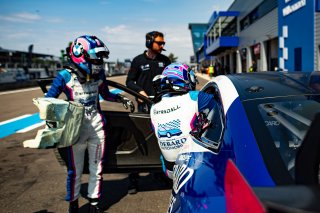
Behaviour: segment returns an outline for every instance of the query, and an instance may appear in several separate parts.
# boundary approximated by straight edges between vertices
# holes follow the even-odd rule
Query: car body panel
[[[233,103],[229,109],[227,113],[227,127],[229,131],[226,131],[224,140],[224,144],[228,145],[234,153],[234,160],[239,168],[247,179],[251,185],[260,185],[271,186],[275,184],[269,174],[260,151],[248,120],[244,109],[238,97]],[[251,162],[255,162],[254,164]]]
[[[258,99],[270,97],[278,97],[291,96],[312,93],[311,89],[308,85],[308,81],[311,73],[293,72],[258,72],[256,73],[250,73],[250,75],[245,73],[241,74],[228,75],[228,77],[232,82],[236,89],[240,97],[241,101],[245,101],[254,99]]]
[[[224,139],[222,145],[222,149],[229,150],[233,152],[234,160],[241,169],[244,169],[242,173],[246,176],[247,173],[251,174],[255,171],[256,176],[251,177],[253,178],[248,177],[249,181],[254,185],[258,185],[262,183],[267,183],[267,185],[274,185],[274,184],[264,165],[264,163],[251,128],[244,109],[237,91],[233,84],[229,78],[225,76],[219,76],[212,81],[218,86],[220,92],[219,95],[220,100],[224,108],[226,127],[227,131],[225,132]],[[202,90],[206,92],[206,88],[211,84],[209,83],[204,86]],[[251,164],[252,161],[256,162],[258,164]],[[248,153],[252,153],[249,156]]]

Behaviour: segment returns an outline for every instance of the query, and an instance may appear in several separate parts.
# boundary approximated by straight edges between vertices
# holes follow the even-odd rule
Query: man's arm
[[[136,84],[136,82],[140,74],[139,71],[139,64],[138,64],[136,59],[133,59],[132,63],[127,76],[126,83],[127,87],[137,92],[143,91],[143,89],[141,87]]]

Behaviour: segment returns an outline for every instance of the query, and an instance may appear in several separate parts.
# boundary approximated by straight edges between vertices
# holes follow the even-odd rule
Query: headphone
[[[148,49],[153,47],[152,46],[152,45],[154,41],[154,35],[155,31],[150,31],[152,32],[147,33],[146,38],[146,46]]]

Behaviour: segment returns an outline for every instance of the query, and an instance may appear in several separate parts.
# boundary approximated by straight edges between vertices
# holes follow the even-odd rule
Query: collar
[[[150,60],[155,60],[157,58],[158,54],[154,54],[154,57],[153,58],[149,56],[148,52],[150,51],[146,50],[144,53],[145,57]]]

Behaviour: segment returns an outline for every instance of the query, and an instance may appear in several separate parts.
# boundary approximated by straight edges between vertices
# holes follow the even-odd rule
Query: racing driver
[[[155,104],[151,107],[150,114],[153,129],[157,137],[159,146],[162,153],[161,158],[163,169],[167,177],[173,179],[173,167],[177,156],[189,136],[190,131],[197,132],[197,134],[202,134],[198,131],[203,131],[203,119],[207,113],[213,109],[215,103],[213,95],[199,91],[195,91],[197,80],[195,74],[186,64],[178,63],[172,63],[163,70],[162,75],[156,76],[153,80],[153,84],[155,91]]]
[[[104,151],[106,138],[106,121],[101,113],[99,101],[99,94],[107,101],[122,102],[126,108],[133,108],[133,103],[125,97],[119,94],[114,94],[109,91],[106,81],[105,72],[103,68],[103,58],[108,58],[109,51],[105,44],[100,39],[95,36],[88,35],[84,35],[75,39],[72,43],[67,54],[68,58],[72,65],[59,72],[48,92],[44,96],[57,98],[63,92],[69,101],[73,101],[81,104],[85,109],[84,117],[80,129],[80,135],[78,141],[71,146],[59,149],[60,153],[66,156],[68,160],[67,165],[68,175],[67,173],[66,201],[70,202],[69,207],[69,212],[78,212],[78,199],[80,195],[81,178],[84,162],[85,150],[88,149],[89,157],[89,171],[88,196],[90,203],[89,212],[103,212],[102,208],[98,206],[101,193],[103,179],[102,176]]]

